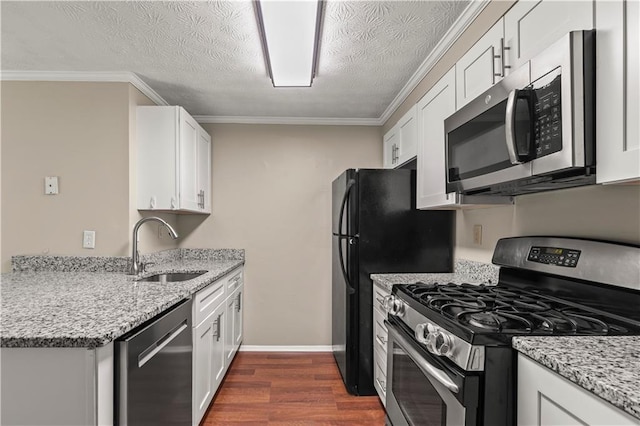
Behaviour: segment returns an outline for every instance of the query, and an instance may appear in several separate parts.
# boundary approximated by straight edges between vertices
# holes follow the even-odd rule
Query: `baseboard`
[[[332,352],[332,345],[312,345],[290,346],[283,346],[261,345],[244,345],[244,344],[240,346],[239,351],[244,352]]]

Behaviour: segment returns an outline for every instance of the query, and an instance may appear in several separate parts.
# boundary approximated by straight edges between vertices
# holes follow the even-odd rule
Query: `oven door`
[[[393,426],[415,425],[424,426],[478,426],[479,386],[481,377],[477,374],[471,375],[430,354],[423,348],[400,326],[384,321],[388,328],[387,401],[386,407],[388,416]]]

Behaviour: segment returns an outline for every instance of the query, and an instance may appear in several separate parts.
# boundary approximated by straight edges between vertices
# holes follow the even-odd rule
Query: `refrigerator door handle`
[[[339,218],[338,229],[338,235],[342,235],[342,228],[344,216],[345,208],[351,192],[356,182],[354,179],[350,179],[347,184],[347,187],[344,194],[342,199]]]
[[[342,201],[340,211],[339,221],[338,228],[339,235],[338,244],[339,258],[342,272],[347,288],[348,294],[354,294],[356,291],[351,284],[348,275],[348,273],[345,266],[344,255],[342,248],[342,239],[349,236],[341,234],[346,204],[349,199],[350,194],[356,182],[355,179],[350,179],[347,184],[347,185]]]
[[[338,247],[340,264],[342,273],[346,284],[348,294],[354,294],[357,292],[356,291],[351,284],[348,275],[345,265],[342,247],[342,243],[343,239],[339,238],[341,239],[338,239]]]

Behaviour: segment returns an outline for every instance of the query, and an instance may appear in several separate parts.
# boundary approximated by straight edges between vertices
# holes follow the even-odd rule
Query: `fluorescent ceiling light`
[[[315,71],[321,21],[322,2],[317,0],[262,0],[255,3],[256,13],[268,70],[274,87],[310,87]]]

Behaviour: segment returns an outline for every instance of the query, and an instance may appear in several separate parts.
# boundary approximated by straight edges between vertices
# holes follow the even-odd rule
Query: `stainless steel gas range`
[[[520,237],[499,240],[493,256],[493,263],[501,266],[498,284],[494,286],[439,283],[397,284],[385,302],[388,313],[387,412],[393,426],[410,425],[435,425],[498,426],[515,424],[516,406],[516,353],[511,347],[511,337],[518,335],[564,336],[569,335],[640,335],[640,248],[607,242],[555,237]]]

